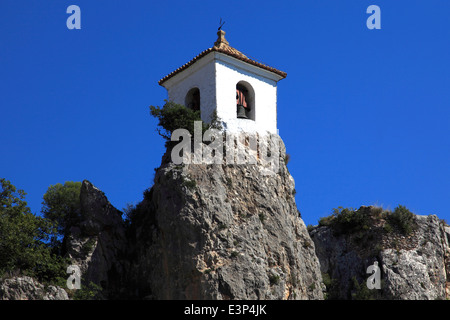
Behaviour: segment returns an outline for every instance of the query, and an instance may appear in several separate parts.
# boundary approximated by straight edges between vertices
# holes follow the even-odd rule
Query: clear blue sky
[[[220,16],[224,19],[227,40],[237,49],[269,65],[287,72],[288,76],[278,85],[278,126],[291,158],[288,167],[296,182],[297,204],[306,224],[316,224],[319,217],[328,215],[337,206],[352,207],[375,204],[390,208],[403,204],[418,214],[434,214],[450,221],[450,27],[449,22],[450,0],[402,0],[202,1],[110,1],[75,0],[44,1],[0,0],[0,119],[1,129],[0,175],[27,192],[27,200],[33,212],[39,213],[43,194],[51,184],[87,179],[104,191],[114,206],[121,209],[128,203],[138,203],[142,198],[142,192],[152,184],[154,168],[159,166],[164,142],[155,131],[156,121],[149,114],[148,105],[161,105],[167,96],[165,89],[157,84],[158,80],[214,44]],[[381,30],[368,30],[366,8],[373,3],[381,8]],[[73,3],[81,8],[81,30],[68,30],[66,9]]]

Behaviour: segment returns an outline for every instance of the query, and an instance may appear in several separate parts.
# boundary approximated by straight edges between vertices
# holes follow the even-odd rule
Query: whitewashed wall
[[[200,101],[202,121],[209,122],[212,114],[216,107],[215,67],[214,58],[214,54],[210,53],[185,70],[166,81],[163,85],[168,91],[168,100],[178,104],[184,105],[186,96],[190,89],[195,87],[199,88],[200,94]]]
[[[277,83],[274,79],[269,79],[263,70],[222,54],[218,53],[216,60],[216,89],[217,111],[218,116],[226,123],[227,129],[232,132],[237,132],[241,131],[252,132],[256,131],[261,132],[268,131],[272,133],[277,133]],[[236,116],[236,83],[243,81],[251,85],[255,95],[255,99],[253,107],[255,108],[255,121],[247,119],[238,119]]]
[[[197,87],[200,91],[200,102],[203,121],[210,121],[213,112],[217,107],[217,116],[223,121],[224,129],[230,132],[255,132],[264,133],[268,131],[272,133],[277,133],[277,82],[281,78],[269,72],[218,52],[212,52],[201,59],[185,70],[166,81],[163,85],[168,91],[169,100],[179,104],[184,104],[186,95],[190,89]],[[238,119],[236,113],[236,84],[241,81],[250,84],[255,94],[254,106],[255,110],[255,121],[248,119]]]

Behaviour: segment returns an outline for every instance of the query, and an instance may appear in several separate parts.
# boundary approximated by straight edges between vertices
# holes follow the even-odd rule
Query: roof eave
[[[272,67],[263,64],[254,60],[249,59],[249,58],[238,55],[216,47],[212,47],[206,50],[205,50],[198,55],[182,66],[173,71],[160,80],[159,79],[158,84],[162,86],[168,80],[177,74],[187,69],[193,64],[205,56],[209,53],[215,51],[229,56],[252,65],[273,73],[281,77],[280,80],[286,78],[287,73]]]

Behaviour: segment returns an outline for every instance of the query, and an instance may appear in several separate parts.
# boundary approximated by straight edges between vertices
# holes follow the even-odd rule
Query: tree
[[[23,190],[19,190],[7,180],[3,178],[0,181],[0,276],[8,272],[18,271],[24,274],[32,276],[44,281],[51,281],[63,276],[65,272],[64,268],[65,264],[62,258],[57,256],[52,253],[51,247],[48,243],[49,238],[55,234],[56,230],[53,224],[50,220],[33,215],[24,199],[26,194]]]
[[[188,130],[193,136],[194,132],[194,121],[201,121],[200,110],[195,111],[182,105],[171,102],[166,101],[165,105],[162,108],[158,106],[150,106],[150,114],[159,120],[158,124],[163,130],[157,128],[157,131],[165,140],[170,141],[172,134],[174,130],[183,128]],[[204,123],[202,130],[206,130],[206,126]]]
[[[79,222],[81,214],[80,203],[80,198],[81,182],[76,182],[68,181],[63,185],[59,183],[50,186],[43,197],[42,207],[41,211],[44,216],[57,224],[57,231],[60,236],[64,236],[67,232],[69,227],[75,223]]]

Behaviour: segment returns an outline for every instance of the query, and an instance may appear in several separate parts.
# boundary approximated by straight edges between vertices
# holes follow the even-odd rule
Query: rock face
[[[70,232],[65,240],[66,244],[67,254],[73,265],[77,265],[80,269],[81,273],[82,286],[88,286],[91,282],[102,287],[109,297],[113,297],[119,295],[127,264],[124,259],[127,248],[127,241],[125,235],[125,229],[121,215],[123,214],[112,206],[102,191],[93,186],[90,182],[85,180],[82,184],[80,195],[81,207],[81,220],[78,224],[71,227]]]
[[[111,205],[102,191],[93,186],[89,181],[83,181],[80,194],[81,210],[81,220],[70,228],[70,232],[65,237],[66,256],[70,259],[72,265],[78,266],[81,272],[81,288],[91,288],[93,283],[103,289],[95,298],[99,299],[116,298],[121,295],[127,268],[127,263],[125,259],[127,248],[127,240],[125,236],[125,227],[121,217],[122,213]],[[7,300],[17,299],[24,300],[62,300],[69,299],[66,291],[62,288],[54,286],[48,286],[44,291],[44,286],[31,277],[15,277],[3,281],[0,285],[0,298]]]
[[[73,226],[64,241],[70,262],[81,269],[82,288],[92,283],[102,287],[102,292],[95,298],[112,299],[304,299],[324,299],[324,291],[329,299],[446,299],[450,293],[450,227],[435,216],[401,216],[400,222],[408,222],[412,232],[405,232],[406,226],[393,224],[393,220],[380,208],[364,206],[340,220],[330,219],[308,232],[296,208],[294,182],[284,162],[286,155],[284,145],[278,135],[271,135],[279,144],[279,169],[272,173],[259,158],[257,164],[195,164],[177,165],[170,161],[169,151],[164,155],[161,166],[156,170],[153,188],[144,191],[144,198],[131,213],[127,222],[122,221],[121,213],[110,204],[103,192],[87,181],[83,181],[80,195],[81,207],[81,220]],[[15,277],[0,281],[0,300],[69,300],[65,289],[54,286],[46,286],[29,277]],[[369,289],[366,285],[368,277],[367,268],[376,262],[380,269],[381,289]]]
[[[413,248],[397,250],[393,248],[387,248],[380,252],[380,256],[383,268],[382,269],[385,276],[385,294],[387,298],[393,299],[422,300],[446,299],[446,294],[447,279],[447,265],[449,249],[448,238],[449,234],[445,229],[441,221],[434,215],[429,216],[416,216],[417,223],[419,228],[411,240]]]
[[[374,218],[369,228],[348,233],[338,233],[331,227],[327,226],[315,227],[310,233],[315,245],[317,255],[321,265],[321,270],[328,280],[328,293],[332,299],[344,299],[361,298],[361,290],[365,290],[366,298],[415,300],[420,299],[445,299],[448,293],[446,289],[448,284],[449,260],[449,228],[434,215],[414,217],[416,227],[410,235],[402,235],[398,230],[386,231],[384,219]],[[381,272],[381,289],[367,290],[366,281],[371,274],[366,273],[368,266],[373,265],[376,260]],[[361,207],[358,212],[373,217],[377,208],[371,207]]]
[[[32,278],[27,276],[21,277],[15,277],[4,280],[0,285],[0,300],[68,300],[69,298],[67,292],[62,288],[55,286],[49,286],[45,289],[44,285],[38,282]]]
[[[280,170],[275,174],[269,176],[261,164],[224,165],[176,165],[168,160],[168,153],[163,159],[162,164],[155,174],[155,185],[146,193],[144,201],[137,207],[133,218],[134,232],[133,248],[134,256],[130,278],[137,296],[155,299],[322,299],[322,279],[313,243],[296,207],[294,196],[294,182],[284,163],[285,151],[284,145],[279,136],[273,134],[272,139],[278,139],[280,144]]]

